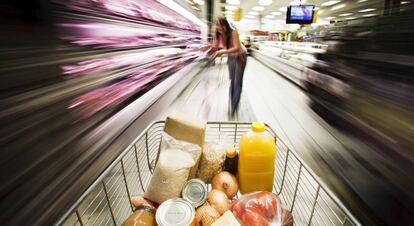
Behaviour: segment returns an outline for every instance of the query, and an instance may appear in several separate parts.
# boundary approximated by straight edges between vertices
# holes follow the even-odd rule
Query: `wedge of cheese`
[[[175,112],[167,117],[166,120],[164,130],[165,132],[176,139],[199,145],[203,152],[205,136],[206,122],[201,120],[198,120],[194,118],[179,112]],[[190,169],[189,179],[194,178],[196,174],[199,164],[199,159],[193,168]]]
[[[221,217],[214,222],[211,226],[241,226],[241,225],[237,220],[233,214],[230,210],[227,210]]]

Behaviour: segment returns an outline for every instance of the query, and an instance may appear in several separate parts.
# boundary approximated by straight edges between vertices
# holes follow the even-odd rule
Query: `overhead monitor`
[[[286,21],[287,24],[311,24],[313,20],[314,14],[314,10],[315,6],[313,5],[292,5],[287,8]]]

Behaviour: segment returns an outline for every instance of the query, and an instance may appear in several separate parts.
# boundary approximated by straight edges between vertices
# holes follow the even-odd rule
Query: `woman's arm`
[[[224,54],[228,54],[235,53],[239,51],[240,51],[241,47],[240,41],[239,39],[239,35],[237,31],[235,30],[233,31],[232,32],[232,39],[233,47],[229,49],[226,49],[220,50],[216,52],[216,56],[219,56]]]

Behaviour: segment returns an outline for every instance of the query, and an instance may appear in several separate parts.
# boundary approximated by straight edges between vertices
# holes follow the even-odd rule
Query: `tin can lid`
[[[162,203],[157,210],[156,215],[156,221],[159,226],[181,226],[190,225],[194,219],[195,213],[195,209],[192,204],[185,200],[181,198],[173,198],[175,199],[170,199]]]
[[[201,180],[199,179],[192,179],[187,182],[182,191],[182,197],[189,202],[196,208],[200,206],[205,203],[206,199],[207,199],[208,189],[207,185]]]

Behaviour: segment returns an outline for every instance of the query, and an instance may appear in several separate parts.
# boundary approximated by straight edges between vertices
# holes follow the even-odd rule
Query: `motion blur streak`
[[[0,187],[0,222],[4,225],[52,225],[76,199],[84,188],[103,168],[95,168],[92,176],[79,187],[68,195],[66,190],[70,185],[75,188],[79,177],[100,157],[103,147],[118,135],[93,134],[94,139],[89,139],[87,135],[103,122],[127,105],[141,96],[174,73],[195,60],[200,54],[198,49],[201,38],[201,27],[155,0],[138,1],[126,0],[59,0],[53,1],[31,0],[11,0],[0,3],[1,34],[0,39],[1,56],[0,69],[1,76],[0,93],[0,144],[1,148],[0,167],[1,176]],[[105,161],[109,161],[118,153],[110,153]],[[118,130],[127,125],[117,125]],[[100,141],[95,144],[92,140]]]
[[[413,75],[414,65],[414,16],[412,8],[408,7],[391,15],[362,20],[357,20],[347,25],[335,27],[328,29],[323,39],[329,46],[326,54],[318,54],[316,62],[305,72],[304,86],[312,100],[311,107],[328,122],[344,133],[361,142],[356,148],[348,144],[347,153],[336,153],[330,156],[326,155],[318,155],[321,165],[326,165],[342,183],[342,188],[337,189],[342,193],[355,192],[358,202],[364,203],[369,211],[365,213],[365,217],[372,216],[380,220],[374,224],[403,225],[412,224],[414,211],[414,106],[414,79]]]

